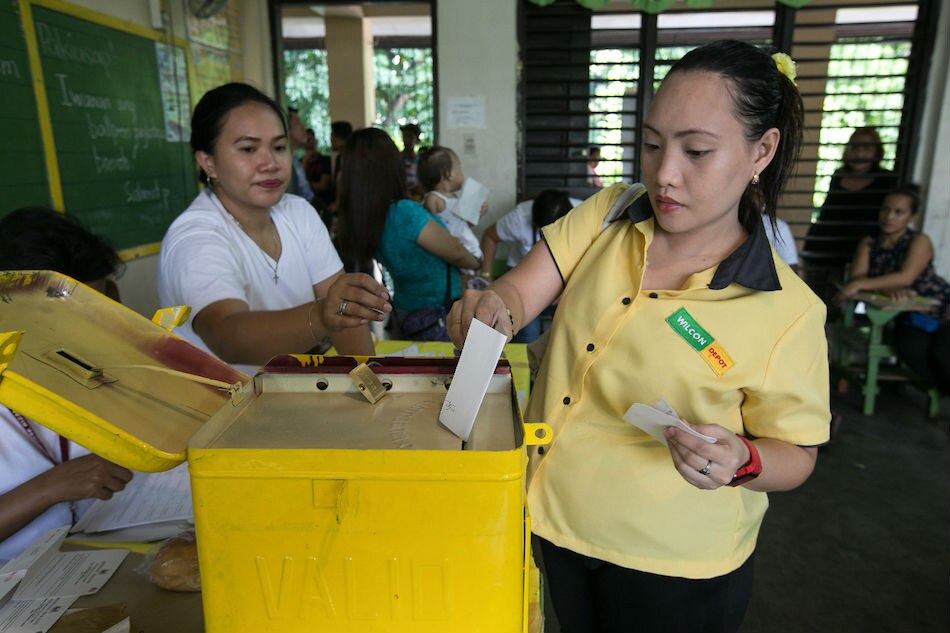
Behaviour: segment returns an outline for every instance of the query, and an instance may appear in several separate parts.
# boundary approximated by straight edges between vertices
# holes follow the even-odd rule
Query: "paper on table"
[[[487,202],[490,191],[488,188],[472,178],[466,178],[458,195],[458,202],[453,208],[452,212],[467,222],[473,225],[477,225],[481,217],[480,211],[483,204]]]
[[[0,607],[0,633],[44,633],[50,629],[78,597],[97,592],[111,577],[129,552],[124,550],[62,552],[58,549],[68,530],[68,525],[48,531],[22,554],[5,565],[0,572],[5,579],[10,578],[19,583],[11,598]],[[12,587],[4,585],[3,593],[7,594]]]
[[[63,526],[48,531],[33,543],[17,557],[7,562],[0,570],[0,600],[4,597],[25,578],[31,567],[44,568],[57,555],[59,547],[69,530],[69,526]]]
[[[108,500],[97,500],[74,526],[72,532],[92,533],[162,522],[193,521],[193,510],[187,464],[184,463],[168,471],[151,473],[136,472],[125,489]]]
[[[61,618],[66,611],[80,596],[75,595],[70,596],[61,596],[37,600],[13,600],[3,606],[0,610],[0,633],[45,633]]]
[[[43,568],[32,567],[13,595],[14,601],[64,596],[90,595],[96,593],[115,572],[128,554],[128,550],[118,549],[60,552]]]
[[[697,432],[684,422],[677,416],[665,412],[645,404],[634,403],[623,416],[625,420],[652,436],[664,446],[668,445],[664,432],[667,427],[673,426],[709,443],[715,443],[717,439]],[[659,405],[667,403],[660,401]]]
[[[506,335],[473,318],[450,386],[439,415],[439,421],[464,441],[468,440],[478,412],[507,339]]]

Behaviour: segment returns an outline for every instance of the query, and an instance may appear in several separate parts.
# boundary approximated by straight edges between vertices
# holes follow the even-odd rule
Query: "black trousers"
[[[720,577],[698,580],[657,575],[624,568],[558,547],[543,539],[535,537],[540,542],[544,577],[550,592],[554,609],[563,633],[733,633],[739,629],[750,597],[753,575],[753,555],[735,571]]]
[[[910,324],[909,317],[898,320],[894,338],[897,356],[922,378],[945,394],[950,393],[950,322],[942,321],[935,332],[929,333]]]

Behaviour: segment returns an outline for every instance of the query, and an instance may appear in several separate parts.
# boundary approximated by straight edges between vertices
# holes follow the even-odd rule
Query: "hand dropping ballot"
[[[716,438],[705,435],[698,432],[681,420],[674,410],[666,401],[661,399],[653,407],[640,403],[633,404],[623,416],[626,421],[652,436],[664,446],[668,445],[664,432],[666,428],[672,426],[709,443],[716,443]]]
[[[464,441],[468,441],[478,412],[507,339],[504,334],[473,318],[450,386],[439,415],[439,421]]]

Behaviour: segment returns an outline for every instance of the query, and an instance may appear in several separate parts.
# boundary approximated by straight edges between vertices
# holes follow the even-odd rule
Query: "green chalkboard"
[[[26,47],[16,3],[9,0],[0,0],[0,96],[0,138],[5,139],[0,145],[0,217],[21,206],[50,206],[51,198],[37,111]]]
[[[106,237],[118,249],[129,249],[159,242],[171,221],[186,207],[197,192],[193,159],[188,144],[189,105],[184,50],[166,43],[34,5],[32,14],[66,213],[75,215],[95,232]]]

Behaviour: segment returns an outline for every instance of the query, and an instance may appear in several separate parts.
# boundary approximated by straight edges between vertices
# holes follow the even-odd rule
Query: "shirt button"
[[[586,350],[589,352],[590,352],[594,351],[595,347],[596,346],[592,343],[590,343],[586,346]]]
[[[654,299],[658,298],[658,294],[655,292],[651,292],[649,295],[649,297]]]
[[[563,398],[563,404],[565,405],[569,405],[571,401],[571,398],[566,396],[566,397]]]
[[[622,299],[622,304],[625,305],[629,305],[631,302],[631,298],[627,297],[626,297]]]

